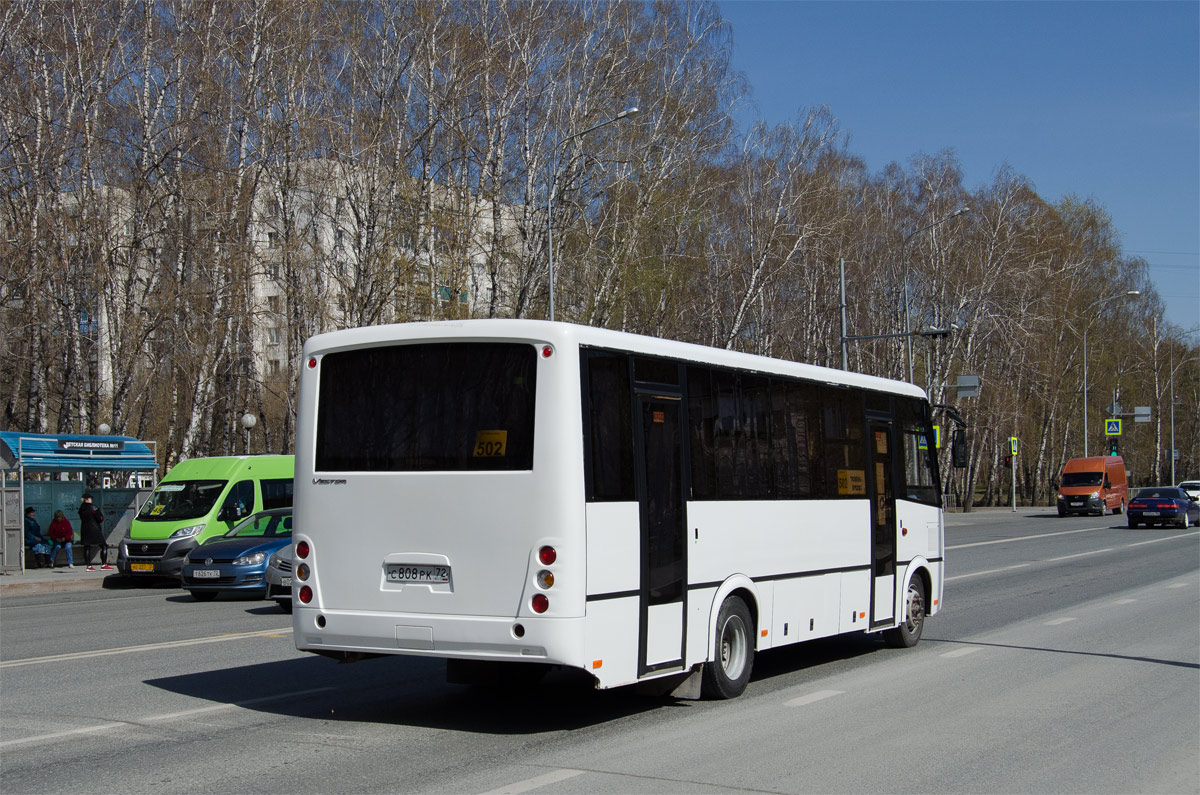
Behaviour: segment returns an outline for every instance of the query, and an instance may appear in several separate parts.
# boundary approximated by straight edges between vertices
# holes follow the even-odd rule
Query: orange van
[[[1097,456],[1070,459],[1064,466],[1059,483],[1057,499],[1058,516],[1084,513],[1100,515],[1123,512],[1129,500],[1126,472],[1122,458],[1118,456]]]

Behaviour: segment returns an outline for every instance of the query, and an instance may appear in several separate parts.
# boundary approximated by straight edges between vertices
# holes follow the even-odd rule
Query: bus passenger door
[[[870,458],[869,462],[872,530],[872,627],[894,624],[896,577],[896,509],[894,467],[895,435],[893,423],[873,421],[868,423]]]
[[[681,397],[676,395],[639,394],[637,398],[640,421],[635,422],[637,482],[640,512],[641,566],[639,652],[639,677],[653,671],[682,666],[685,631],[685,505],[683,495]]]

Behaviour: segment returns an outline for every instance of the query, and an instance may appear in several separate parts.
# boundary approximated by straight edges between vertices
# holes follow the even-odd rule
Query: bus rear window
[[[328,354],[322,359],[317,416],[315,466],[318,471],[507,471],[533,469],[534,405],[537,358],[535,346],[518,343],[432,343],[366,348]]]

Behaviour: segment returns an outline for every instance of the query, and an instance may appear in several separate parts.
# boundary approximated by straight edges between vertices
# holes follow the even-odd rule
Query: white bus
[[[565,665],[588,672],[601,689],[675,676],[678,696],[736,697],[748,684],[755,652],[840,633],[881,632],[890,645],[911,646],[919,640],[926,615],[938,613],[943,589],[943,521],[929,404],[919,387],[881,378],[577,325],[527,320],[473,320],[368,327],[322,334],[308,340],[299,391],[295,500],[294,638],[298,649],[347,660],[387,654],[446,657],[449,676],[498,663]]]

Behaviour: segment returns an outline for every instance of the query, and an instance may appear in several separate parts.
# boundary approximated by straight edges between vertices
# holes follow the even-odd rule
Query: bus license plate
[[[220,577],[220,571],[215,569],[198,569],[192,571],[192,577],[196,579],[216,579]]]
[[[386,577],[389,582],[408,583],[448,583],[450,579],[450,568],[446,566],[409,564],[386,564]]]
[[[152,572],[156,569],[153,563],[131,563],[130,566],[131,571],[142,572]]]

